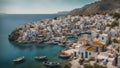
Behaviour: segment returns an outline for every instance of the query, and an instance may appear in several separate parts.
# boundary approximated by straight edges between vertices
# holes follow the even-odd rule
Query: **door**
[[[83,58],[83,54],[84,55],[82,51],[81,53],[81,58]]]
[[[85,54],[85,58],[88,58],[88,52],[86,50]]]
[[[98,46],[97,48],[96,46],[96,52],[100,51],[99,50]]]

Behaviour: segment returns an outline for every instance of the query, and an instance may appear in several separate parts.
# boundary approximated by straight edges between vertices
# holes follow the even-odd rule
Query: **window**
[[[90,55],[91,55],[90,51],[89,54]]]
[[[102,40],[104,40],[104,37],[102,37]]]

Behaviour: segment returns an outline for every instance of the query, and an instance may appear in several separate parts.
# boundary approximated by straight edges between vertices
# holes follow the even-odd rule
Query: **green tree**
[[[120,13],[115,13],[114,12],[113,17],[119,19],[120,17]]]
[[[30,25],[30,28],[34,28],[34,26],[32,25]]]
[[[118,43],[118,40],[114,38],[112,41],[115,43]]]
[[[108,24],[106,25],[112,28],[119,25],[120,24],[116,21],[114,21],[110,24]]]
[[[54,20],[57,20],[57,17],[54,17]]]

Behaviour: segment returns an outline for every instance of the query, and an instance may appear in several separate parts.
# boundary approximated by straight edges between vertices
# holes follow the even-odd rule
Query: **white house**
[[[117,36],[117,31],[115,29],[111,29],[110,31],[110,35],[113,37]]]
[[[99,35],[98,34],[96,31],[92,31],[92,32],[91,36],[93,40],[95,38]]]
[[[109,32],[110,28],[111,27],[106,27],[105,32]]]
[[[105,50],[105,46],[102,42],[98,41],[93,41],[95,42],[92,42],[91,46],[95,48],[96,52],[100,52]]]
[[[80,46],[80,57],[83,58],[95,57],[97,54],[96,50],[94,50],[96,49],[91,46],[83,45],[84,46]]]
[[[84,38],[79,38],[78,44],[79,43],[80,45],[84,45],[88,44],[88,40]]]
[[[99,41],[106,45],[106,43],[107,45],[109,41],[109,37],[108,34],[102,33],[104,34],[100,34],[99,37]]]

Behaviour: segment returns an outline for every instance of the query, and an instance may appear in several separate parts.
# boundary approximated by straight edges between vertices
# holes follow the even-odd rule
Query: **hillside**
[[[88,15],[101,14],[109,13],[118,12],[120,13],[120,0],[100,0],[102,1],[98,1],[84,6],[85,7],[75,9],[70,12],[69,14],[72,15]]]

